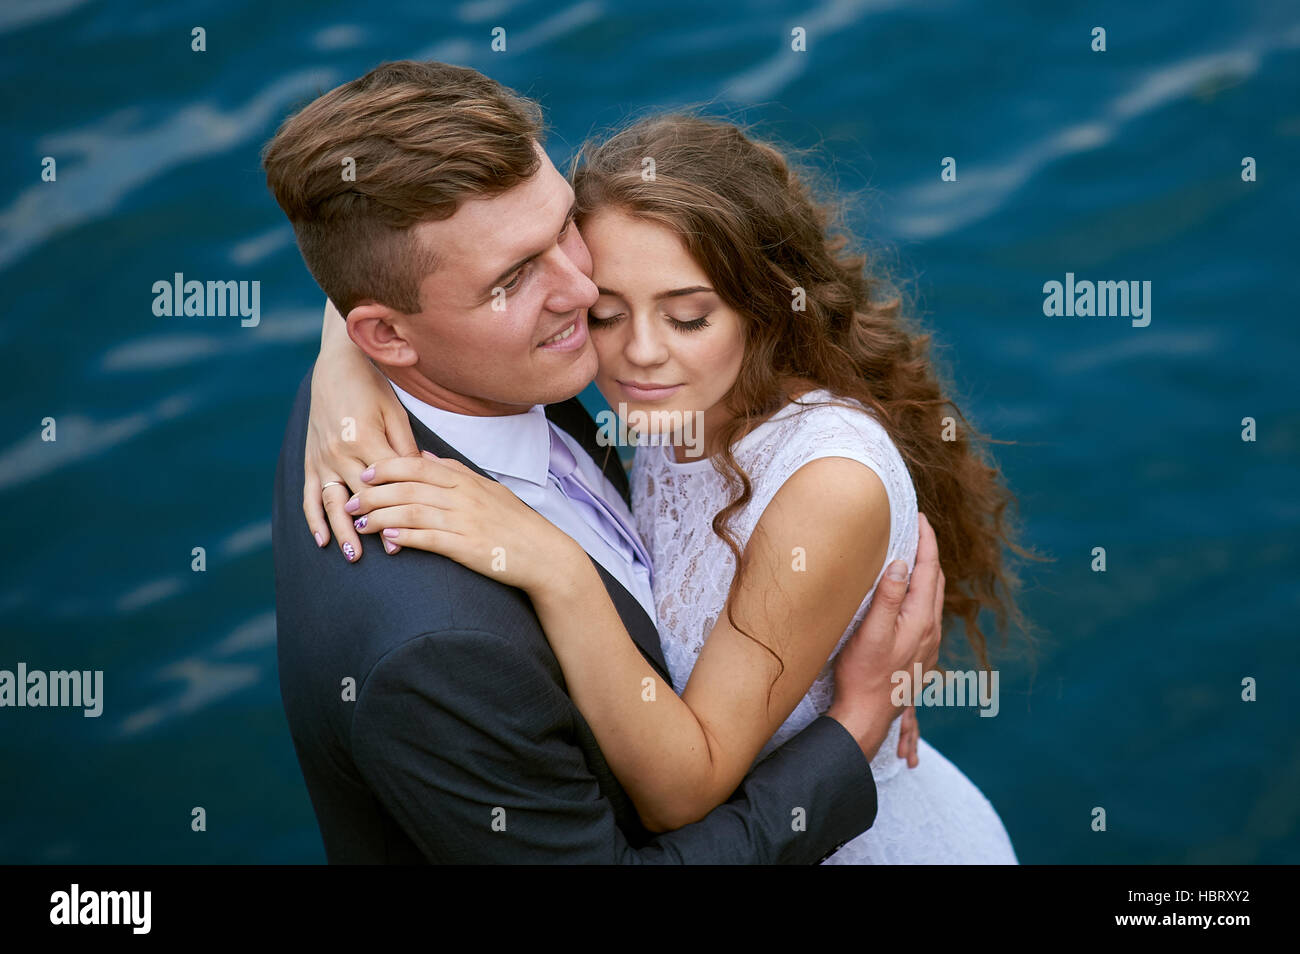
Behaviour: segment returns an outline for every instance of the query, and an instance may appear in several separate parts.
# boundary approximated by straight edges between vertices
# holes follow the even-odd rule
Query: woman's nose
[[[629,327],[628,337],[624,347],[625,355],[631,363],[641,366],[651,366],[661,364],[668,358],[667,349],[658,333],[654,330],[650,321],[634,317],[626,323]]]

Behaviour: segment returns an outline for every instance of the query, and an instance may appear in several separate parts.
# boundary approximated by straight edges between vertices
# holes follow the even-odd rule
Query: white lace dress
[[[650,445],[637,448],[631,482],[634,518],[653,559],[653,586],[664,655],[678,693],[683,691],[702,646],[724,608],[735,565],[729,548],[712,532],[711,519],[729,500],[724,482],[707,457],[677,463],[668,446]],[[897,719],[871,765],[878,795],[878,813],[873,827],[841,848],[826,864],[961,864],[1016,863],[1015,853],[998,815],[977,787],[923,738],[918,745],[919,767],[910,770],[897,755],[900,725]],[[866,408],[823,391],[813,391],[785,407],[738,442],[732,452],[751,478],[754,497],[730,524],[743,550],[758,520],[777,490],[803,465],[818,458],[841,457],[859,461],[880,476],[889,496],[891,516],[889,548],[882,569],[898,558],[914,566],[918,537],[916,497],[907,466],[884,429]],[[759,755],[760,760],[829,709],[833,694],[832,664],[829,660],[804,697]],[[879,575],[832,655],[832,660],[867,612]]]

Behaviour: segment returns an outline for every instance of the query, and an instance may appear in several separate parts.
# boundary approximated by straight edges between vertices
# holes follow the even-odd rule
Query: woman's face
[[[714,292],[709,279],[671,229],[612,209],[594,212],[583,223],[580,230],[592,257],[599,298],[589,310],[589,328],[599,361],[596,384],[618,416],[648,422],[647,432],[657,434],[672,429],[665,422],[702,412],[703,440],[730,415],[721,402],[737,378],[744,353],[743,319]]]

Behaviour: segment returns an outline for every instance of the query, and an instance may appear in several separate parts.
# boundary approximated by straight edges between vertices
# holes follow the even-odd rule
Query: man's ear
[[[419,359],[416,351],[398,330],[401,314],[386,306],[372,301],[355,306],[348,314],[346,321],[350,338],[364,353],[381,366],[406,367],[416,364]]]

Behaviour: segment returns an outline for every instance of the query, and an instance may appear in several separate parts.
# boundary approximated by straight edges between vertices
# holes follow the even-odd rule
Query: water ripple
[[[226,111],[210,103],[195,102],[184,106],[155,127],[131,132],[123,130],[138,113],[133,109],[114,114],[94,125],[47,135],[39,144],[39,153],[61,159],[57,182],[31,184],[0,215],[0,269],[7,266],[39,246],[52,235],[114,213],[120,201],[138,187],[156,182],[164,174],[186,163],[249,143],[300,98],[336,83],[336,74],[331,70],[314,69],[295,72],[275,80],[243,106]],[[69,153],[83,161],[69,163]]]
[[[205,334],[164,331],[131,339],[105,352],[99,359],[101,371],[115,373],[174,368],[210,359],[218,354],[229,357],[258,352],[271,343],[298,343],[320,337],[323,310],[287,309],[266,315],[255,329],[242,329],[240,334]]]
[[[177,595],[197,579],[197,574],[191,571],[183,574],[160,577],[138,585],[116,601],[114,608],[118,616],[134,612]],[[272,541],[270,520],[262,520],[233,531],[210,550],[225,561],[259,551],[270,552]],[[93,607],[87,607],[84,612],[97,615],[101,611]],[[208,567],[209,572],[217,569],[217,563]]]
[[[457,9],[457,15],[461,22],[472,23],[477,23],[504,17],[514,5],[506,0],[474,0],[463,4]]]
[[[98,421],[85,415],[69,414],[54,415],[57,428],[55,441],[48,442],[41,440],[38,423],[33,421],[31,434],[0,452],[0,490],[5,490],[39,478],[87,459],[146,433],[158,425],[178,419],[200,404],[196,394],[169,395],[148,408],[113,419]]]
[[[246,267],[260,262],[284,248],[293,245],[295,238],[292,228],[286,224],[280,225],[251,237],[235,245],[230,252],[230,259],[237,265]]]
[[[166,666],[158,672],[157,679],[164,681],[178,681],[183,683],[179,691],[167,700],[142,708],[125,717],[118,727],[118,732],[125,736],[136,735],[176,718],[193,713],[258,682],[263,674],[259,665],[210,662],[196,658],[189,658]]]
[[[893,219],[892,228],[897,235],[913,239],[926,239],[952,232],[986,218],[1004,204],[1010,196],[1050,163],[1105,146],[1114,138],[1122,125],[1191,95],[1228,75],[1239,81],[1258,72],[1263,50],[1240,49],[1193,57],[1148,71],[1134,88],[1112,99],[1102,116],[1055,130],[1028,144],[1012,155],[980,163],[968,161],[963,165],[960,187],[933,179],[900,190],[897,206],[909,210]],[[1291,37],[1286,34],[1274,47],[1286,47]]]
[[[1167,365],[1179,358],[1208,355],[1219,352],[1224,346],[1221,334],[1211,331],[1175,332],[1167,331],[1161,334],[1136,334],[1119,341],[1109,341],[1096,347],[1058,355],[1055,364],[1057,373],[1063,376],[1071,376],[1094,371],[1100,368],[1113,366],[1138,358],[1157,356],[1167,359]]]
[[[525,30],[507,33],[507,52],[512,55],[535,49],[601,19],[604,13],[602,4],[596,0],[585,0],[573,6],[558,12]],[[467,66],[478,63],[481,67],[485,55],[490,54],[489,37],[485,35],[480,42],[473,43],[462,39],[444,40],[410,57],[419,60],[436,60]],[[480,12],[473,14],[482,20],[499,12],[493,8],[485,15]]]
[[[317,51],[330,52],[358,47],[366,41],[368,35],[366,29],[354,24],[340,24],[319,30],[311,37],[311,44]]]
[[[156,681],[180,682],[181,686],[166,699],[144,706],[125,717],[118,726],[118,733],[126,736],[135,735],[157,727],[171,720],[200,710],[260,681],[264,674],[262,664],[230,662],[227,658],[249,652],[263,653],[275,644],[275,612],[269,610],[257,613],[237,626],[207,650],[163,666],[154,675]]]
[[[0,8],[0,34],[18,30],[31,24],[59,17],[86,4],[87,0],[7,0]]]
[[[744,104],[750,104],[771,99],[787,87],[805,71],[809,58],[808,53],[797,53],[790,49],[788,31],[780,34],[780,48],[777,53],[731,79],[723,87],[722,98]],[[861,27],[864,15],[876,13],[899,6],[898,0],[832,0],[807,13],[799,15],[792,20],[791,27],[800,26],[806,30],[810,43],[815,43],[817,33],[829,33],[851,26]]]

